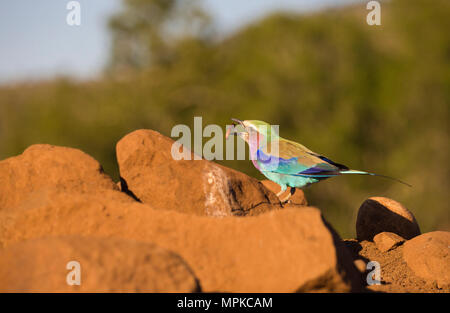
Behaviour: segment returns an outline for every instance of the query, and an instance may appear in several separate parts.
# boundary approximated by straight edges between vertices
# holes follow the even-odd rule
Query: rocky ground
[[[394,200],[383,198],[369,198],[360,207],[356,225],[357,239],[342,240],[317,208],[309,206],[300,189],[289,204],[283,206],[275,194],[279,188],[270,181],[261,182],[244,174],[205,160],[174,160],[171,156],[172,140],[152,130],[138,130],[122,138],[116,146],[121,181],[115,184],[95,159],[77,149],[45,145],[33,145],[18,156],[0,161],[0,291],[85,292],[123,291],[136,292],[450,292],[450,233],[438,231],[422,234],[412,213]],[[68,285],[65,280],[70,270],[65,266],[72,261],[78,261],[81,269],[81,285]],[[376,261],[380,264],[381,284],[368,286],[366,263]]]

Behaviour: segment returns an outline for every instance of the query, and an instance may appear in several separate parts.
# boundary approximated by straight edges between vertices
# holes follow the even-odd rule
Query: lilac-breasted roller
[[[282,138],[271,125],[265,122],[256,120],[247,120],[243,121],[236,119],[231,119],[236,123],[235,126],[242,125],[245,131],[240,132],[236,131],[236,127],[227,131],[227,139],[230,134],[239,136],[248,143],[253,164],[264,176],[281,186],[281,191],[276,195],[279,196],[287,189],[287,186],[291,187],[290,193],[282,202],[288,201],[289,197],[294,194],[296,188],[301,188],[328,178],[346,174],[353,174],[379,176],[392,179],[409,186],[408,184],[391,177],[363,171],[349,169],[347,166],[337,163],[319,154],[312,151],[299,143]]]

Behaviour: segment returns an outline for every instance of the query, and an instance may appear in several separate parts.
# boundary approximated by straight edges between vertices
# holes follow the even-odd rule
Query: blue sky
[[[0,2],[0,84],[16,82],[22,80],[34,80],[62,75],[83,79],[95,77],[102,69],[108,58],[110,39],[106,24],[109,16],[121,8],[121,0],[79,0],[81,7],[81,26],[69,26],[66,22],[68,0],[11,0]],[[219,31],[225,34],[238,30],[242,26],[268,14],[275,10],[282,10],[303,12],[354,2],[359,2],[363,0],[203,0],[203,5],[212,16]]]

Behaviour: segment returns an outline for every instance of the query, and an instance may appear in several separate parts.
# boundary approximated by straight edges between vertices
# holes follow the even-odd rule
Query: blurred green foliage
[[[382,26],[367,26],[365,4],[324,11],[307,15],[273,14],[224,39],[216,39],[207,15],[191,3],[191,20],[179,12],[180,1],[126,0],[124,11],[111,19],[113,42],[110,65],[102,78],[96,81],[78,83],[66,79],[0,88],[0,158],[16,155],[33,143],[48,143],[79,148],[98,159],[109,174],[118,180],[118,171],[115,158],[115,143],[127,133],[140,128],[151,128],[169,136],[172,127],[177,124],[193,125],[193,116],[202,116],[204,124],[230,124],[229,118],[258,119],[280,125],[281,136],[300,142],[313,150],[349,167],[397,177],[412,184],[411,188],[380,178],[358,176],[334,178],[308,187],[305,191],[310,204],[321,208],[325,216],[344,237],[353,237],[357,208],[368,196],[386,196],[402,202],[414,213],[423,231],[450,228],[448,194],[450,187],[449,144],[450,68],[450,0],[399,0],[382,3]],[[248,161],[219,161],[226,165],[243,171],[254,177],[263,178]],[[169,35],[173,25],[183,25],[183,36]]]

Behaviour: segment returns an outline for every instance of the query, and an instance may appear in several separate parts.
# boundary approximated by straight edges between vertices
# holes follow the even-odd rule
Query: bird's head
[[[255,120],[246,120],[242,121],[237,119],[232,118],[235,126],[229,133],[230,134],[239,136],[249,144],[258,144],[264,140],[266,143],[271,141],[273,138],[278,138],[278,134],[273,126],[263,121]],[[245,130],[240,132],[236,131],[236,126],[241,125]]]

